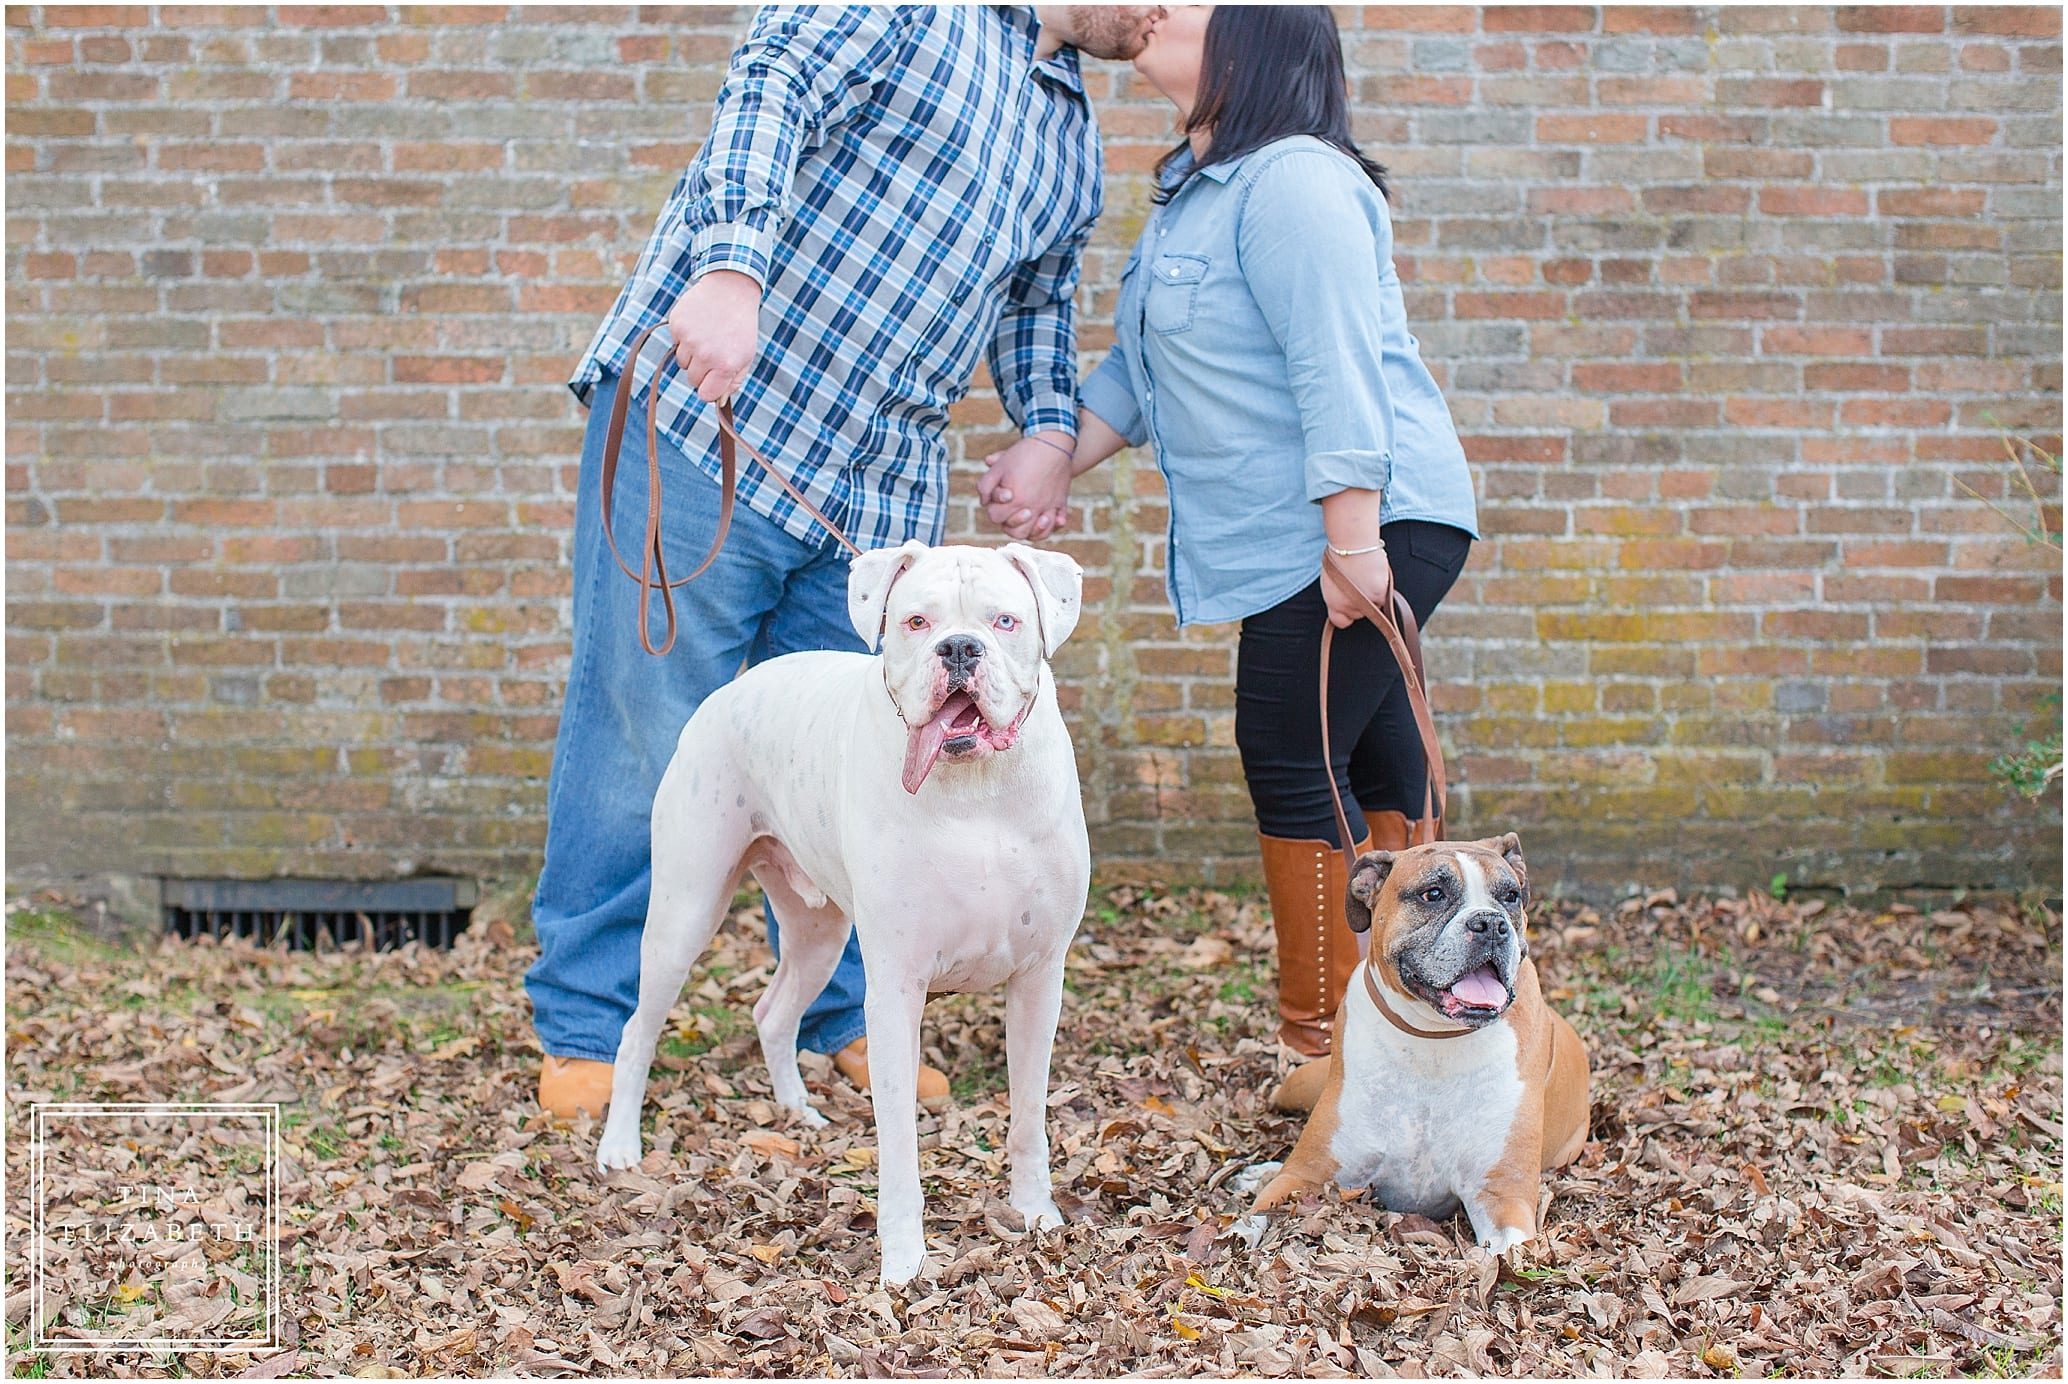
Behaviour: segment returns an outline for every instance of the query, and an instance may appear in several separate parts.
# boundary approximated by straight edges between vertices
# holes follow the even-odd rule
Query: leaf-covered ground
[[[2058,916],[2006,907],[1876,911],[1653,895],[1603,916],[1572,904],[1539,907],[1532,928],[1548,991],[1588,1039],[1595,1073],[1592,1136],[1577,1164],[1545,1179],[1548,1232],[1497,1264],[1469,1251],[1470,1230],[1334,1198],[1297,1207],[1252,1248],[1223,1231],[1244,1204],[1226,1182],[1251,1161],[1284,1156],[1299,1126],[1264,1107],[1276,1068],[1269,922],[1254,899],[1124,891],[1099,901],[1074,952],[1050,1101],[1063,1232],[1028,1237],[1004,1204],[1001,1003],[995,994],[934,1002],[925,1044],[957,1086],[952,1109],[922,1118],[931,1266],[908,1292],[875,1285],[873,1140],[866,1101],[818,1061],[806,1073],[831,1126],[811,1133],[776,1116],[745,1014],[769,973],[756,912],[743,908],[690,982],[648,1103],[644,1168],[600,1180],[591,1127],[557,1131],[533,1113],[536,1050],[520,980],[531,950],[491,907],[453,953],[309,955],[167,942],[124,949],[95,941],[48,895],[12,907],[7,966],[8,1365],[10,1374],[701,1375],[2058,1375],[2062,1369],[2061,960]],[[30,1354],[23,1253],[29,1214],[29,1101],[200,1098],[284,1103],[284,1353],[245,1355]],[[130,1251],[102,1247],[53,1262],[45,1329],[156,1334],[210,1312],[205,1263],[171,1297]]]

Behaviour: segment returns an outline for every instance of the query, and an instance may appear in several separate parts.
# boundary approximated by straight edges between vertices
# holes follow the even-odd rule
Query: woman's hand
[[[1333,563],[1324,565],[1321,577],[1322,593],[1331,623],[1338,628],[1346,628],[1365,616],[1362,605],[1335,579],[1334,570],[1341,569],[1380,610],[1389,612],[1394,581],[1386,551],[1382,548],[1352,557],[1335,557]]]
[[[988,519],[1017,541],[1037,541],[1064,527],[1074,458],[1068,434],[1052,431],[1025,438],[1002,452],[984,458],[987,471],[978,480],[978,495]]]

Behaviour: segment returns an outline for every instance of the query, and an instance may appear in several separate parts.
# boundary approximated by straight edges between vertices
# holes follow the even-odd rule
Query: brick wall
[[[2060,562],[2008,529],[2000,435],[2060,432],[2061,84],[2057,10],[1915,7],[1341,9],[1366,145],[1391,167],[1408,308],[1475,460],[1487,537],[1431,631],[1430,654],[1460,831],[1521,829],[1540,875],[1573,890],[1749,884],[2059,886],[2061,820],[1990,785],[1985,765],[2060,687]],[[582,418],[560,385],[706,127],[740,15],[735,10],[23,7],[7,10],[8,867],[17,875],[520,873],[537,863],[546,772],[568,647],[566,560]],[[1161,594],[1163,498],[1152,461],[1135,454],[1096,476],[1070,547],[1091,571],[1090,615],[1063,662],[1105,877],[1244,875],[1254,846],[1231,730],[1232,630],[1175,631]],[[1109,151],[1111,209],[1087,268],[1085,348],[1095,360],[1169,119],[1127,69],[1090,65]],[[959,455],[978,457],[1000,439],[998,406],[980,391],[960,410]],[[973,531],[966,463],[953,531]]]

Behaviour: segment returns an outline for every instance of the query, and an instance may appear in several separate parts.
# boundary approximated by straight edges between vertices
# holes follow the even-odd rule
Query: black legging
[[[1333,808],[1322,771],[1318,695],[1320,634],[1328,616],[1318,582],[1242,623],[1237,661],[1235,734],[1261,833],[1269,837],[1338,841]],[[1359,811],[1395,810],[1415,819],[1423,807],[1425,768],[1421,743],[1397,663],[1383,637],[1369,621],[1361,620],[1336,634],[1331,653],[1331,738],[1333,769],[1355,830]],[[1423,626],[1461,572],[1472,542],[1470,535],[1450,525],[1405,519],[1382,527],[1395,585]]]

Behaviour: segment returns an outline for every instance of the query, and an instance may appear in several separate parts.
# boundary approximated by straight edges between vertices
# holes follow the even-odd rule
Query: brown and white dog
[[[1587,1054],[1574,1028],[1544,1003],[1525,939],[1527,871],[1516,835],[1470,843],[1442,843],[1366,853],[1353,866],[1347,903],[1352,928],[1370,933],[1369,954],[1343,999],[1328,1082],[1290,1158],[1278,1169],[1254,1204],[1257,1212],[1332,1182],[1345,1189],[1369,1188],[1388,1209],[1448,1218],[1462,1202],[1480,1245],[1496,1255],[1535,1235],[1540,1175],[1576,1156],[1587,1135],[1589,1099]]]

